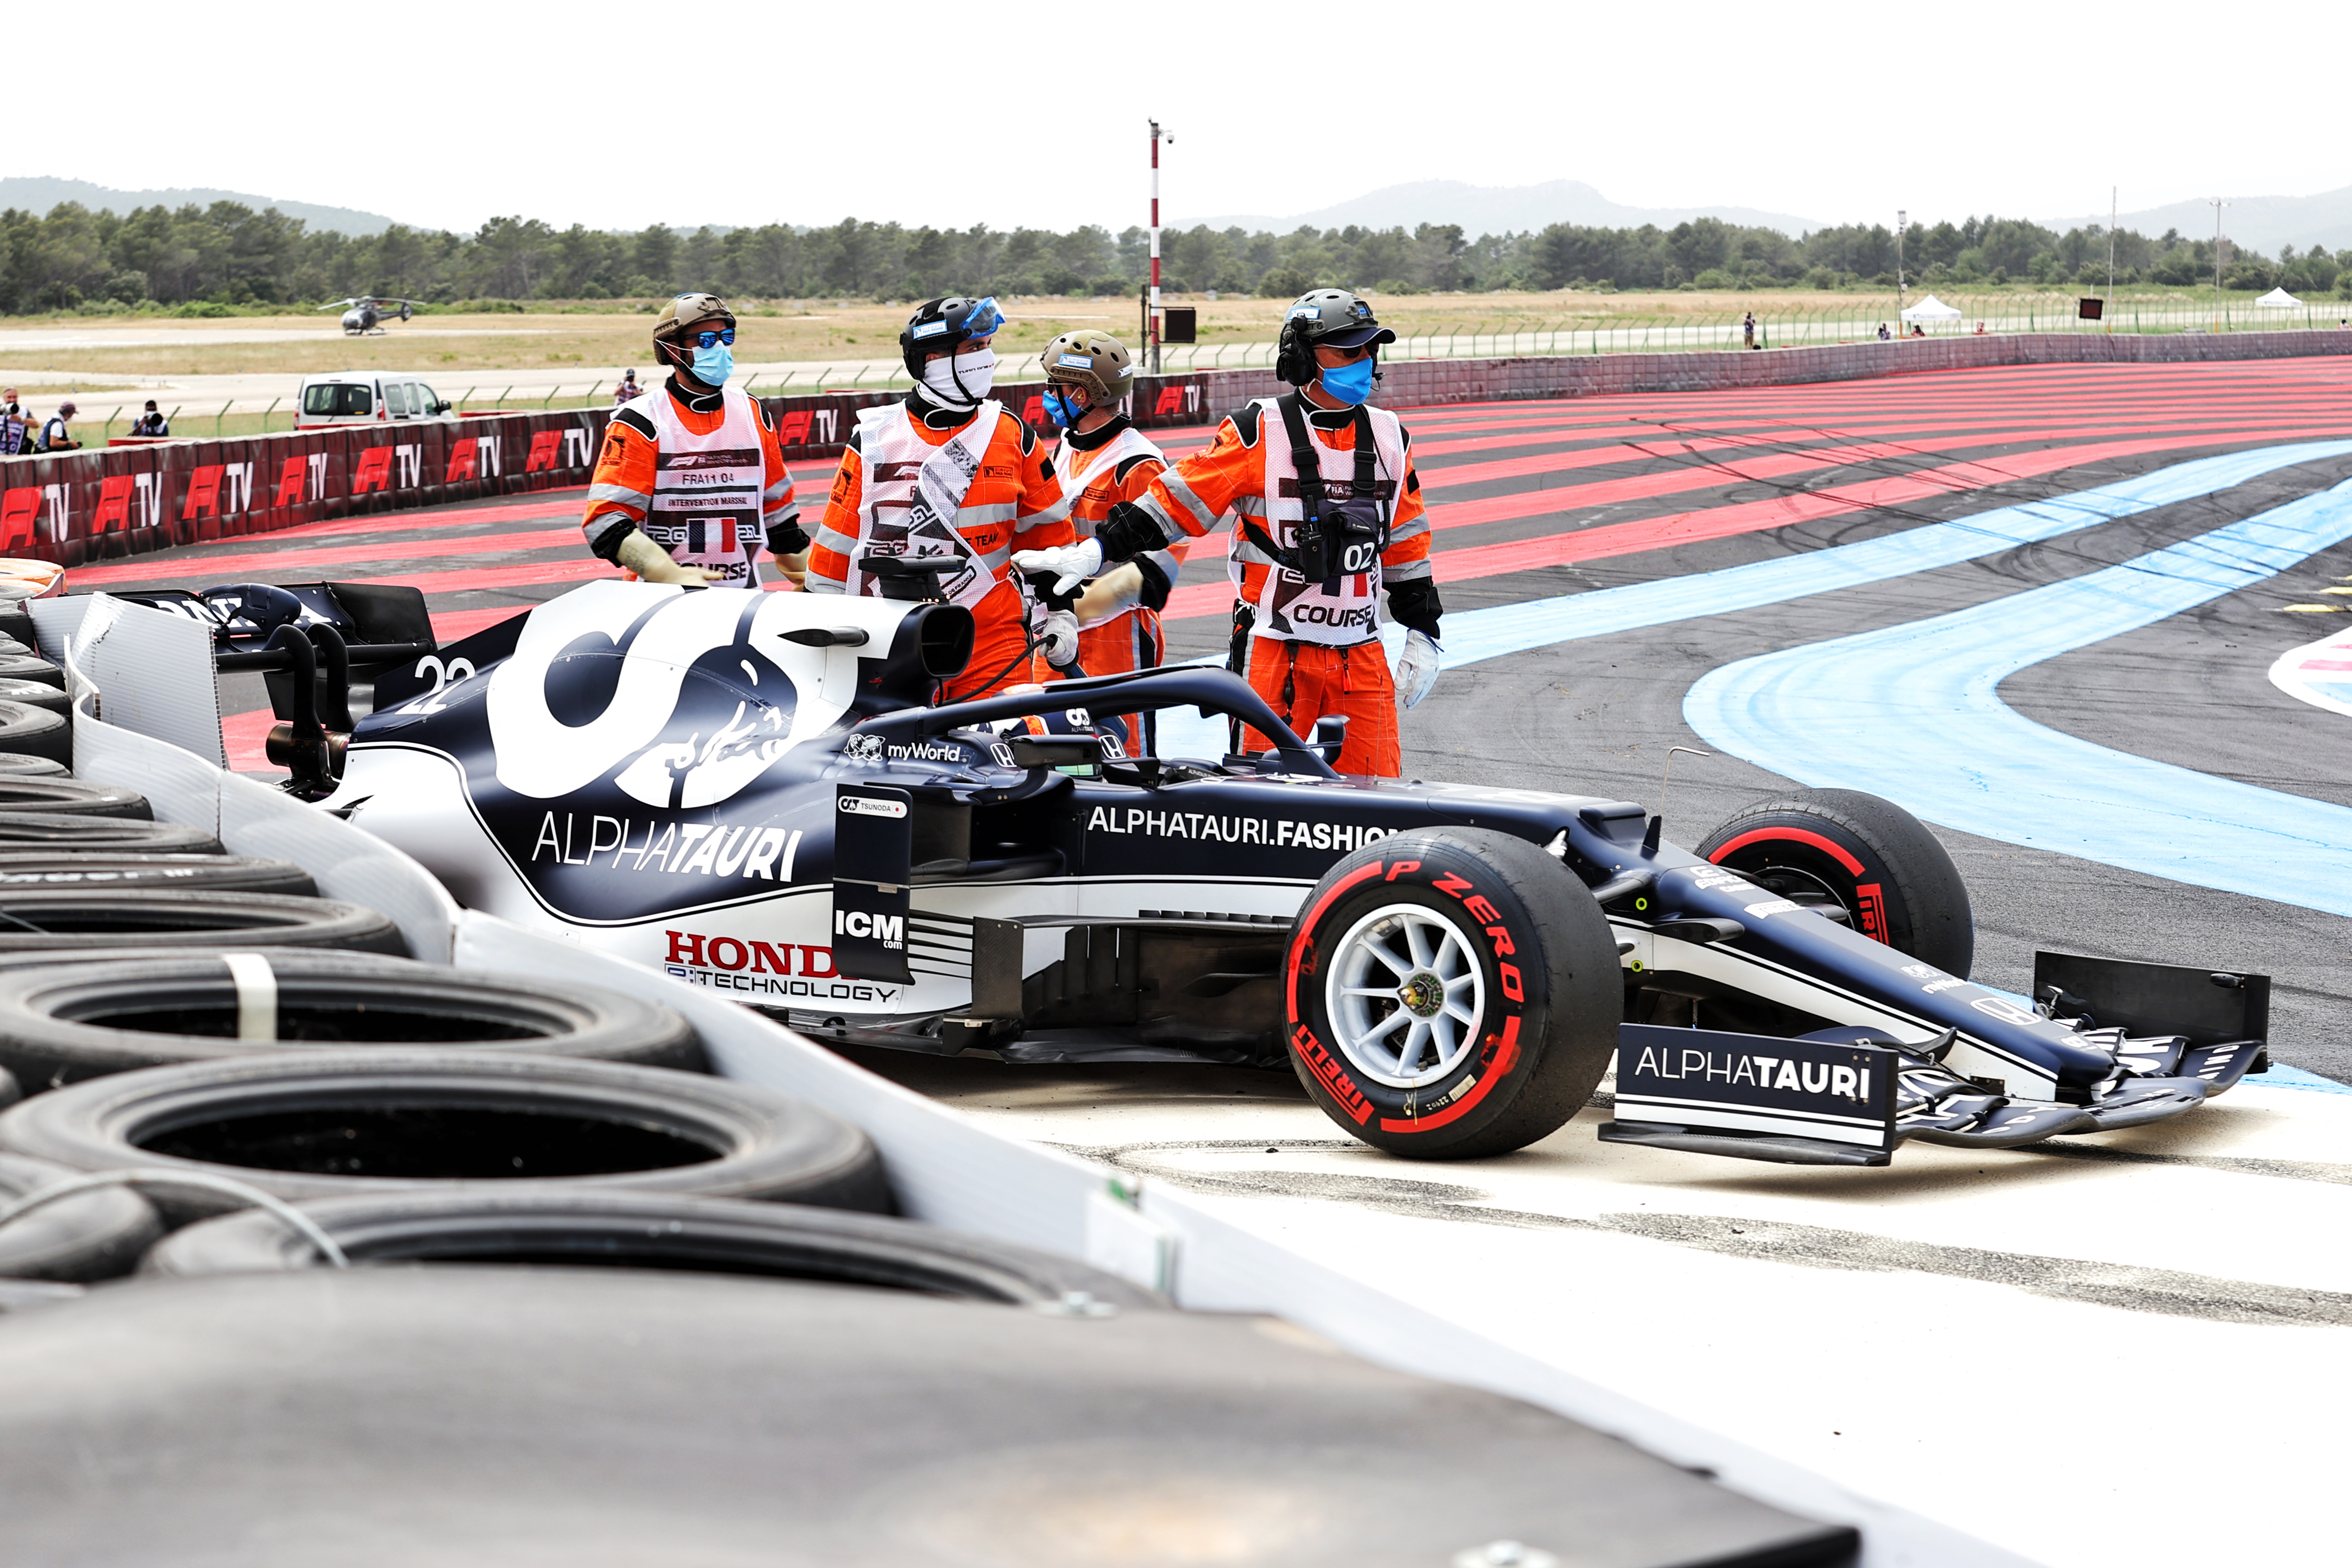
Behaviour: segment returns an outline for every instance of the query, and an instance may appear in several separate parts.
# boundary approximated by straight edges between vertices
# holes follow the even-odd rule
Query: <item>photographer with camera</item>
[[[1318,719],[1344,715],[1349,724],[1337,766],[1341,773],[1397,777],[1402,772],[1396,710],[1423,699],[1438,674],[1440,604],[1429,561],[1431,541],[1407,433],[1393,414],[1365,405],[1377,378],[1377,346],[1396,341],[1360,298],[1342,289],[1314,289],[1288,309],[1278,347],[1276,373],[1299,391],[1253,402],[1226,418],[1210,447],[1165,470],[1139,501],[1114,506],[1093,537],[1064,548],[1016,553],[1020,571],[1058,574],[1057,592],[1113,564],[1206,532],[1229,513],[1238,520],[1228,567],[1237,588],[1231,663],[1299,735],[1310,735]],[[1378,637],[1383,591],[1389,618],[1409,628],[1393,677]],[[1262,751],[1272,743],[1251,731],[1244,749]]]

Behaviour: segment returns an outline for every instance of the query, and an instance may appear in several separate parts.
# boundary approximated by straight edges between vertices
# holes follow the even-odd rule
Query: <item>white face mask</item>
[[[945,407],[970,408],[987,396],[992,385],[993,372],[997,362],[992,348],[926,362],[922,384],[929,396]]]

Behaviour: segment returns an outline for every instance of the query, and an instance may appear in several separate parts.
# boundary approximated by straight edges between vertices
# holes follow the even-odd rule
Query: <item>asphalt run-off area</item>
[[[866,1065],[1020,1132],[1214,1194],[1289,1247],[1621,1389],[2043,1563],[2311,1562],[2336,1555],[2327,1446],[2308,1440],[2351,1395],[2352,1261],[2338,1242],[2352,1223],[2352,716],[2272,679],[2284,654],[2341,631],[2352,577],[2352,365],[2322,359],[2170,365],[2045,365],[1755,390],[1402,409],[1431,507],[1448,671],[1402,728],[1408,775],[1622,797],[1658,810],[1668,750],[1683,745],[1664,805],[1667,837],[1692,845],[1741,805],[1794,783],[1884,795],[1931,824],[1968,879],[1977,926],[1975,979],[2025,992],[2037,947],[2271,975],[2273,1072],[2186,1119],[2061,1145],[1989,1154],[1911,1145],[1887,1172],[1789,1169],[1596,1143],[1597,1109],[1519,1155],[1455,1167],[1409,1166],[1340,1138],[1283,1076],[1167,1065],[1041,1068],[854,1052]],[[72,591],[354,579],[421,587],[445,642],[613,570],[583,549],[578,490],[357,519],[75,568]],[[1169,615],[1171,660],[1221,655],[1229,605],[1222,532],[1194,547]],[[261,770],[258,679],[227,677],[223,690],[231,764]],[[2180,1479],[2191,1458],[2245,1449],[2261,1501]],[[795,466],[804,506],[822,507],[830,465]],[[1206,429],[1165,435],[1171,457],[1200,447]]]

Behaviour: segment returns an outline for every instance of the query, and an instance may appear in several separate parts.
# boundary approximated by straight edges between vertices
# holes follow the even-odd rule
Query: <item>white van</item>
[[[432,388],[407,373],[352,371],[305,376],[297,401],[295,428],[303,429],[404,420],[454,418],[453,405],[439,398]]]

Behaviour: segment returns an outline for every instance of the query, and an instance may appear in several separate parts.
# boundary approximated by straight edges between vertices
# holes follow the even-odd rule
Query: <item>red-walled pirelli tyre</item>
[[[1927,827],[1900,806],[1875,795],[1838,788],[1779,793],[1743,807],[1698,846],[1695,852],[1798,904],[1834,906],[1844,910],[1851,928],[1957,976],[1968,976],[1973,954],[1973,921],[1966,883],[1946,850]]]
[[[1286,963],[1286,1029],[1293,1065],[1316,1103],[1354,1136],[1388,1152],[1413,1158],[1469,1159],[1511,1152],[1553,1132],[1588,1101],[1612,1056],[1622,1010],[1622,972],[1606,921],[1586,888],[1543,849],[1504,833],[1477,829],[1441,829],[1387,837],[1339,860],[1304,903]]]

